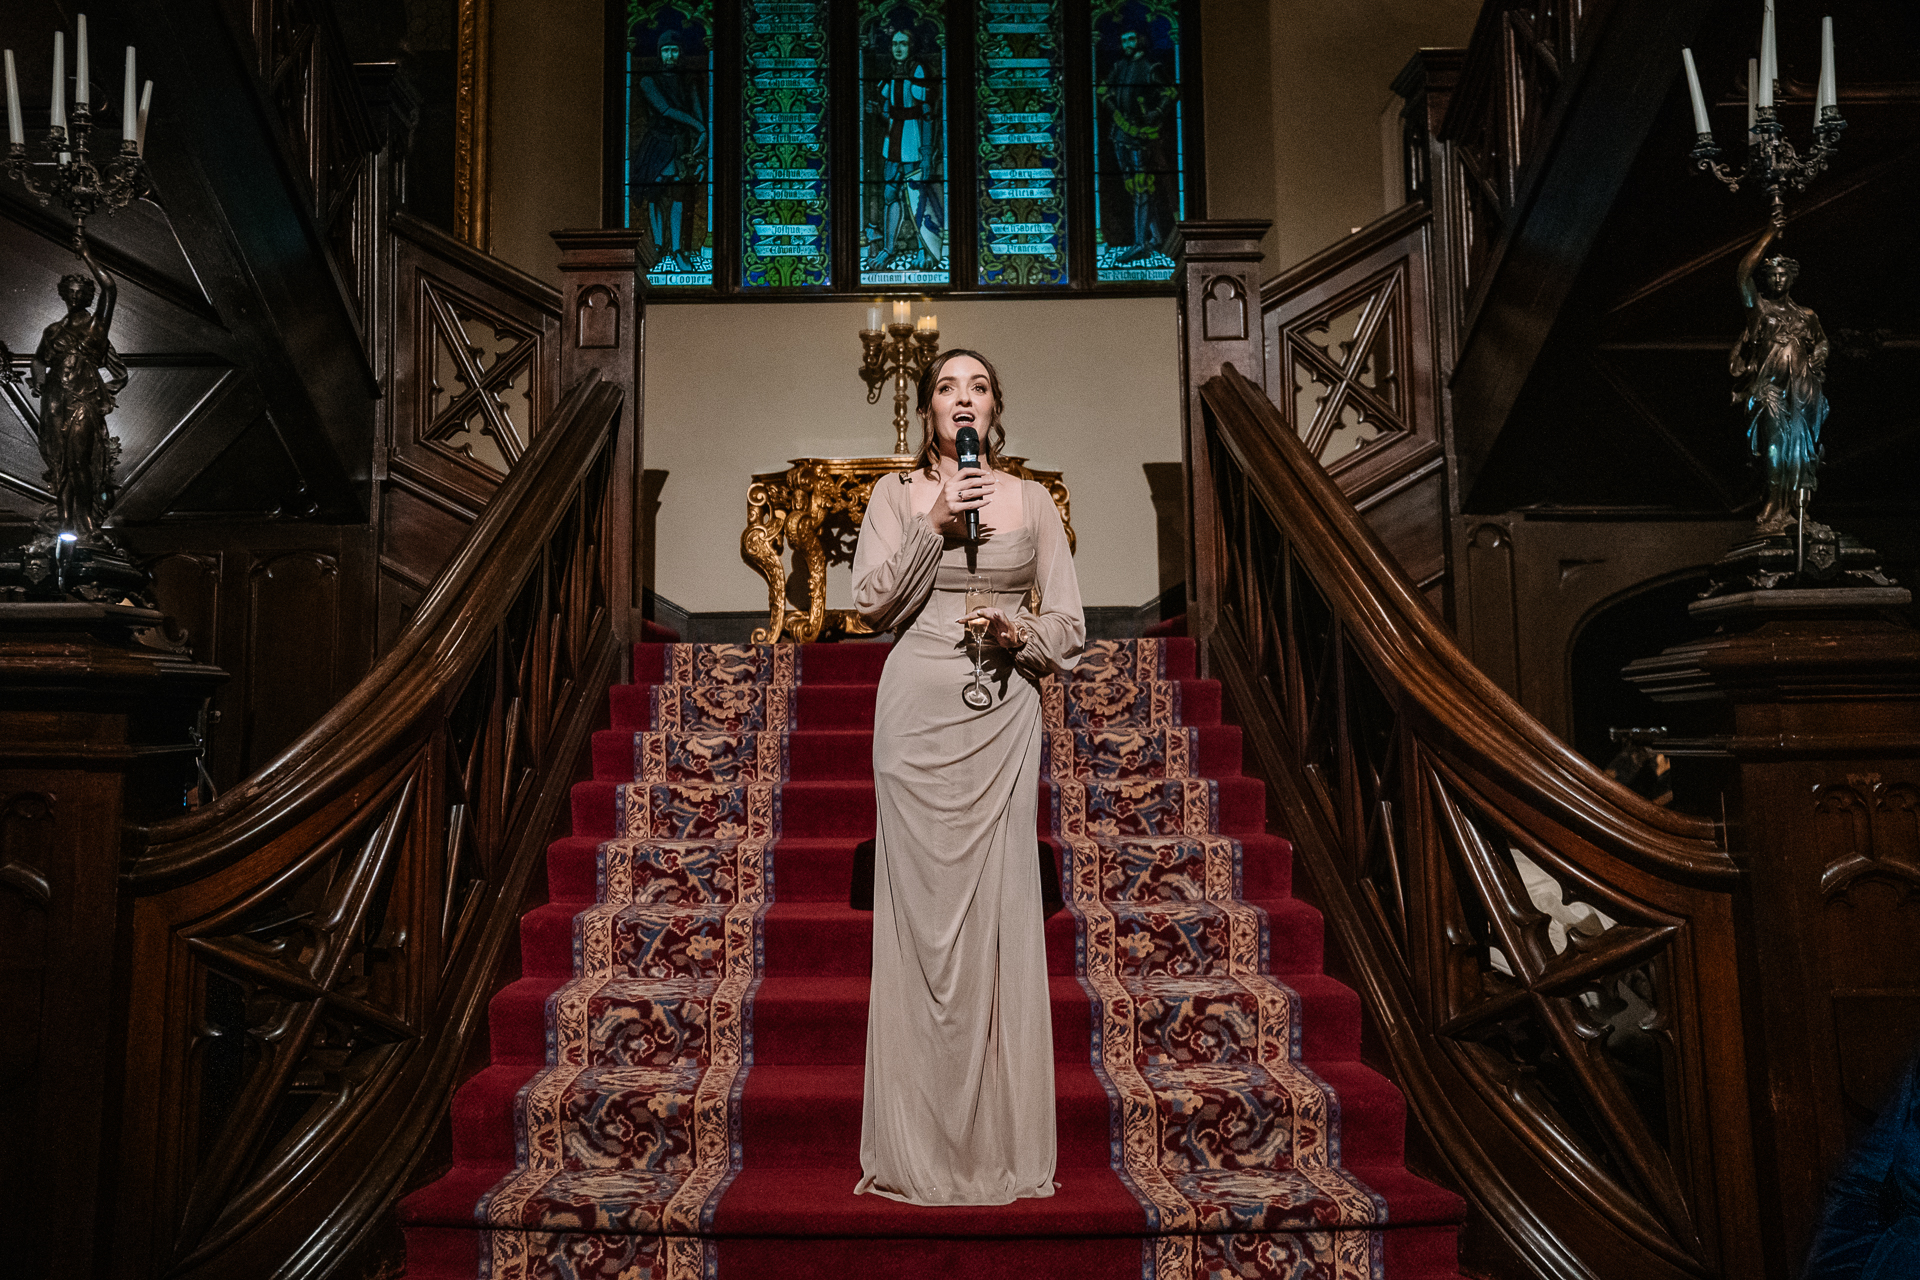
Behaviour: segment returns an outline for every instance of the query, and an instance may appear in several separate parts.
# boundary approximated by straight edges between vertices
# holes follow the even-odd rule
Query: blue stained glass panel
[[[981,286],[1062,285],[1068,283],[1064,127],[1064,41],[1060,0],[978,0],[977,107],[979,177],[978,282]]]
[[[657,287],[710,286],[715,282],[711,230],[713,205],[711,109],[713,76],[711,0],[628,0],[626,12],[626,226],[641,229],[649,283]]]
[[[1094,0],[1092,11],[1093,66],[1095,83],[1095,279],[1102,283],[1169,280],[1176,269],[1166,245],[1186,206],[1179,0]]]
[[[747,288],[825,287],[831,283],[828,183],[829,173],[828,121],[829,65],[827,0],[742,0],[744,72],[742,90],[741,284]]]
[[[862,233],[860,277],[862,285],[944,285],[950,282],[946,68],[948,55],[944,0],[862,0],[859,24],[862,127],[861,184]]]

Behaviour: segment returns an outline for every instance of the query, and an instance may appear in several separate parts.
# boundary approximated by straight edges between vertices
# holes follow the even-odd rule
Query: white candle
[[[1775,16],[1773,0],[1764,0],[1763,22],[1760,55],[1758,108],[1772,108],[1774,104],[1774,84],[1778,76],[1775,34]]]
[[[4,63],[7,97],[9,140],[13,146],[23,146],[25,141],[23,118],[19,97],[16,71],[13,52],[9,49],[4,51]]]
[[[136,111],[136,54],[133,46],[127,46],[125,54],[122,133],[124,141],[135,141],[137,136]]]
[[[1708,135],[1711,131],[1706,106],[1697,73],[1695,63],[1689,48],[1683,48],[1683,61],[1689,89],[1696,131],[1700,135]]]
[[[64,87],[65,77],[64,32],[55,32],[53,63],[53,84],[51,102],[51,126],[56,129],[64,130],[66,122]]]
[[[870,331],[878,331],[881,327],[881,320],[882,310],[879,304],[868,306],[866,329]]]
[[[937,322],[937,316],[933,315],[929,315],[925,317],[925,327],[928,332],[937,332],[938,327]]]
[[[89,104],[89,87],[90,71],[86,16],[82,14],[77,16],[76,68],[76,82],[75,103],[76,107]]]
[[[1837,80],[1835,66],[1832,18],[1828,16],[1823,18],[1822,27],[1821,67],[1816,97],[1816,122],[1821,117],[1824,107],[1837,106]]]
[[[1757,120],[1757,98],[1759,75],[1758,62],[1754,59],[1748,59],[1748,109],[1747,114],[1748,136],[1750,146],[1757,138],[1756,126]]]
[[[896,301],[893,306],[893,323],[903,325],[911,323],[911,303],[906,301]]]
[[[135,140],[137,153],[144,156],[144,140],[147,129],[153,84],[152,80],[146,80],[141,92],[137,116]]]

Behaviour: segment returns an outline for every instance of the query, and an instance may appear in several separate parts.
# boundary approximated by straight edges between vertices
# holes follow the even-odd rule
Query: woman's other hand
[[[991,607],[984,607],[967,616],[971,619],[986,619],[988,636],[995,644],[1010,650],[1018,650],[1022,644],[1016,622],[1000,609]],[[969,619],[963,619],[962,625]]]
[[[928,522],[937,531],[952,537],[965,536],[964,512],[983,508],[991,498],[997,482],[994,473],[978,468],[967,468],[944,480],[927,515]],[[993,529],[983,522],[980,527],[980,540],[984,542]]]

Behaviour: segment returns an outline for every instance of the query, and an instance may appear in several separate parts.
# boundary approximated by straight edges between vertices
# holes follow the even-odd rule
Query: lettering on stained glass
[[[1064,136],[1063,20],[1060,2],[980,0],[977,51],[977,150],[979,169],[978,283],[981,287],[1067,284]]]
[[[828,208],[829,153],[827,119],[829,53],[826,0],[742,0],[742,51],[747,70],[742,86],[742,163],[745,176],[741,197],[741,285],[747,289],[825,287],[831,283]]]

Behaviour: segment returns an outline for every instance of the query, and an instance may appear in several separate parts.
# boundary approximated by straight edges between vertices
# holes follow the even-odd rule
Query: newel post
[[[1715,780],[1725,797],[1729,849],[1743,865],[1741,981],[1746,1009],[1759,1204],[1769,1278],[1798,1274],[1834,1175],[1920,1045],[1920,634],[1897,616],[1910,594],[1898,587],[1759,590],[1696,602],[1688,612],[1721,628],[1715,633],[1629,664],[1625,677],[1663,704],[1711,703],[1723,751]]]
[[[1199,387],[1229,364],[1257,386],[1264,386],[1264,344],[1258,275],[1263,257],[1259,243],[1272,223],[1265,220],[1214,220],[1179,222],[1177,240],[1182,433],[1182,454],[1187,486],[1187,633],[1200,642],[1203,662],[1206,642],[1218,621],[1218,577],[1222,560],[1219,524]]]
[[[561,251],[562,292],[559,390],[563,396],[593,371],[622,390],[623,404],[613,463],[613,485],[607,552],[614,597],[609,601],[615,638],[625,648],[640,632],[636,574],[643,560],[637,543],[642,531],[637,516],[643,461],[644,331],[644,276],[637,259],[638,232],[626,229],[561,230],[550,233]]]

